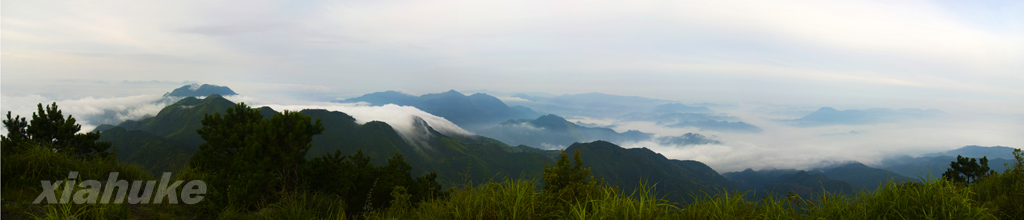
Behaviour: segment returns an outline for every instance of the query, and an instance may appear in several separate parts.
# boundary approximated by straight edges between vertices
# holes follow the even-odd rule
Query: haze
[[[512,105],[525,102],[509,96],[516,93],[579,94],[593,92],[670,100],[686,104],[714,103],[732,107],[708,107],[764,129],[762,133],[748,134],[669,128],[646,122],[564,115],[568,120],[616,126],[617,132],[633,129],[669,136],[693,131],[721,140],[723,145],[704,145],[681,148],[642,142],[623,144],[627,147],[649,147],[671,158],[701,160],[721,172],[753,167],[805,168],[829,161],[856,160],[871,164],[886,155],[926,153],[972,145],[1022,147],[1024,139],[1024,1],[459,1],[177,1],[155,2],[125,1],[3,1],[0,22],[2,111],[29,117],[38,103],[57,101],[66,112],[80,117],[101,114],[105,108],[121,111],[120,120],[155,114],[165,104],[155,103],[164,92],[194,82],[228,86],[242,95],[231,99],[276,106],[333,106],[326,102],[394,89],[411,94],[484,90]],[[777,121],[802,117],[822,107],[839,109],[902,108],[936,109],[949,114],[942,117],[867,124],[796,127]],[[99,123],[84,121],[88,129]]]

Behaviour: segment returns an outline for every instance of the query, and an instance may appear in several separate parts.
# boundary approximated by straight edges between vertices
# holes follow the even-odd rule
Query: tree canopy
[[[942,177],[952,182],[963,183],[973,183],[984,177],[991,175],[993,171],[989,168],[987,157],[983,157],[978,160],[975,158],[964,157],[959,155],[957,157],[957,161],[950,162],[950,166],[945,173],[944,172]]]
[[[100,137],[99,132],[78,133],[81,129],[81,125],[70,115],[65,118],[55,102],[45,107],[39,102],[37,112],[33,113],[31,120],[27,121],[19,115],[12,118],[12,114],[9,110],[3,123],[9,133],[2,137],[2,145],[11,147],[4,150],[12,150],[16,151],[24,147],[23,144],[27,142],[33,142],[41,146],[47,147],[58,152],[68,153],[80,157],[95,155],[102,156],[108,155],[107,150],[113,146],[110,142],[97,141]]]

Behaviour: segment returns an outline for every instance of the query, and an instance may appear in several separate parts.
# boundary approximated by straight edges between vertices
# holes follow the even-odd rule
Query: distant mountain
[[[894,172],[876,168],[869,167],[858,162],[850,163],[835,167],[824,169],[822,173],[831,178],[848,182],[860,189],[872,191],[878,188],[880,184],[884,184],[891,180],[895,182],[920,181],[918,179],[912,178]]]
[[[620,133],[608,128],[585,127],[569,121],[557,115],[549,114],[533,120],[513,120],[507,121],[497,126],[479,131],[478,134],[490,137],[512,145],[527,145],[544,149],[560,149],[576,142],[587,142],[601,140],[617,143],[634,142],[651,140],[653,134],[632,130]],[[698,134],[689,133],[681,136],[662,137],[657,140],[665,144],[682,145],[707,144],[718,143],[718,141],[712,140]]]
[[[763,131],[763,130],[755,126],[748,124],[744,122],[733,122],[721,121],[707,120],[705,121],[690,121],[682,122],[675,124],[668,125],[665,127],[674,127],[678,128],[693,127],[698,128],[703,131],[712,131],[735,132],[758,133]]]
[[[776,198],[784,198],[786,194],[791,192],[805,198],[812,198],[819,195],[823,192],[836,193],[840,193],[844,195],[854,195],[859,191],[851,184],[845,181],[832,179],[819,171],[785,170],[768,170],[754,171],[749,168],[743,171],[723,173],[722,175],[729,179],[738,190],[747,191],[745,197],[749,200],[754,200],[759,199],[764,196],[772,196]]]
[[[442,117],[468,130],[475,131],[511,119],[532,118],[541,115],[528,108],[520,106],[510,107],[495,97],[482,93],[478,93],[468,96],[453,90],[447,92],[423,95],[418,97],[394,91],[370,93],[356,98],[346,99],[338,102],[345,103],[351,103],[364,102],[376,106],[391,104],[415,107],[431,114]]]
[[[598,93],[587,93],[583,94],[569,94],[553,97],[544,97],[521,94],[514,95],[513,97],[525,99],[530,101],[519,103],[522,105],[538,111],[561,115],[581,116],[603,118],[613,118],[629,112],[648,112],[657,106],[670,103],[675,103],[672,101],[647,98],[636,96],[623,96]]]
[[[739,132],[742,133],[756,133],[764,131],[756,126],[741,121],[737,118],[732,116],[718,115],[707,113],[693,113],[675,112],[667,113],[655,111],[653,112],[632,112],[619,117],[620,120],[631,121],[652,121],[661,126],[682,128],[691,127],[698,128],[704,131]]]
[[[203,142],[202,138],[195,132],[202,126],[201,122],[206,114],[224,113],[227,108],[233,106],[234,103],[216,94],[211,94],[204,99],[200,99],[193,97],[189,97],[182,99],[177,102],[162,109],[156,116],[139,120],[129,120],[121,123],[116,127],[122,127],[129,131],[138,130],[184,144],[188,146],[197,146]],[[104,131],[100,128],[112,128],[113,126],[105,125],[97,126],[97,131]]]
[[[164,94],[164,96],[188,97],[199,96],[208,96],[213,94],[217,94],[223,96],[234,95],[238,95],[234,91],[227,87],[207,84],[191,84],[175,89],[168,93]]]
[[[685,122],[700,121],[727,121],[738,122],[739,118],[731,116],[716,115],[704,113],[668,113],[664,114],[638,113],[630,113],[619,118],[624,120],[635,121],[652,121],[657,123],[666,125],[669,124],[673,124]]]
[[[720,144],[722,143],[716,140],[710,139],[702,135],[694,133],[687,133],[680,136],[668,136],[660,137],[656,138],[656,141],[662,144],[667,145],[675,145],[679,146],[688,145],[693,145],[716,144]]]
[[[379,121],[358,124],[353,117],[341,112],[322,110],[302,110],[301,113],[321,120],[326,129],[323,134],[314,136],[307,157],[314,157],[340,150],[344,154],[352,154],[361,148],[374,164],[386,164],[386,159],[400,152],[412,166],[415,175],[421,175],[431,171],[436,171],[440,180],[446,183],[454,183],[466,180],[480,182],[494,177],[523,175],[527,178],[541,178],[544,163],[552,162],[551,153],[523,146],[513,147],[492,139],[480,136],[447,136],[434,130],[421,119],[417,121],[416,127],[425,136],[412,138],[404,137],[387,124]],[[153,171],[173,171],[183,166],[203,141],[195,131],[202,127],[201,120],[207,114],[222,113],[235,104],[218,95],[211,95],[203,99],[189,97],[163,109],[157,116],[137,121],[127,121],[117,126],[105,125],[97,128],[102,128],[101,139],[115,144],[120,158],[139,163],[145,169]],[[260,111],[266,118],[278,112],[263,106]]]
[[[379,106],[389,104],[394,104],[404,106],[414,106],[419,105],[422,101],[419,97],[395,91],[386,91],[384,92],[377,92],[368,94],[355,98],[346,99],[340,102],[346,103],[365,102],[371,105],[375,106]]]
[[[878,108],[859,110],[846,110],[840,111],[830,107],[823,107],[806,116],[796,119],[782,121],[795,126],[812,126],[835,125],[857,125],[888,122],[893,122],[906,119],[920,118],[937,116],[946,114],[944,112],[934,109],[923,110],[919,109],[901,109],[897,110]]]
[[[652,110],[653,112],[660,113],[711,113],[714,112],[706,107],[702,107],[688,106],[683,104],[677,103],[671,103],[655,106]]]
[[[919,177],[928,178],[939,178],[950,166],[950,162],[956,161],[956,156],[961,155],[973,158],[979,158],[983,156],[988,156],[988,166],[994,171],[1002,173],[1007,169],[1006,164],[1012,164],[1014,160],[1012,158],[1012,148],[999,146],[991,147],[976,146],[972,145],[949,151],[929,154],[919,157],[913,157],[905,155],[885,158],[877,168],[890,170],[899,174],[915,178]]]
[[[989,147],[973,145],[969,145],[957,149],[951,150],[945,152],[937,153],[925,154],[924,157],[945,156],[954,156],[954,157],[958,155],[966,157],[977,158],[986,157],[990,159],[1001,158],[1010,160],[1014,159],[1012,153],[1014,150],[1014,148],[1002,146],[995,146]]]
[[[418,176],[428,172],[437,172],[438,179],[447,186],[507,177],[531,179],[542,179],[544,164],[553,162],[559,151],[542,150],[522,145],[513,147],[493,139],[477,135],[461,136],[457,135],[451,136],[439,133],[422,119],[415,120],[414,126],[418,137],[405,137],[386,123],[375,121],[360,124],[351,116],[342,112],[306,109],[299,112],[322,122],[326,128],[322,134],[314,136],[307,158],[340,151],[344,154],[351,154],[361,149],[376,164],[385,164],[388,157],[401,152],[412,167],[413,174]],[[183,99],[163,109],[157,116],[137,121],[127,121],[117,126],[107,125],[101,126],[101,140],[114,142],[119,156],[122,160],[140,164],[143,168],[152,172],[174,171],[183,167],[202,141],[193,139],[204,115],[214,113],[224,113],[233,103],[218,95],[211,95],[203,99],[191,97]],[[630,190],[642,180],[647,180],[651,184],[658,183],[657,192],[672,196],[673,200],[704,190],[711,191],[727,187],[729,182],[701,162],[670,160],[648,149],[624,149],[608,142],[598,141],[570,146],[569,151],[580,149],[588,167],[593,167],[594,176],[605,178],[611,183]],[[539,120],[538,124],[558,122],[565,128],[572,124],[549,117]],[[266,118],[277,113],[272,109],[261,106],[260,111]],[[556,127],[558,123],[544,126]]]
[[[578,150],[584,163],[584,167],[590,167],[593,177],[604,179],[608,184],[620,187],[628,193],[640,186],[641,182],[645,182],[648,187],[655,186],[659,195],[671,201],[693,201],[692,195],[701,196],[703,192],[714,193],[732,189],[729,185],[728,180],[706,165],[696,161],[685,161],[668,159],[662,155],[645,148],[626,149],[605,141],[597,141],[588,143],[574,143],[564,151],[571,154]]]
[[[447,136],[434,130],[420,118],[415,125],[417,129],[427,136],[411,138],[404,137],[387,124],[375,121],[360,125],[350,116],[341,112],[321,110],[302,110],[301,113],[321,120],[326,128],[323,134],[313,137],[313,146],[307,154],[310,158],[339,150],[344,154],[350,154],[362,149],[366,155],[370,156],[374,164],[387,164],[385,159],[397,153],[403,154],[412,167],[414,174],[419,175],[432,171],[437,172],[439,179],[447,183],[459,182],[468,177],[470,181],[481,182],[489,178],[505,176],[510,177],[521,175],[531,178],[541,178],[544,162],[552,162],[551,158],[544,154],[533,152],[523,147],[512,147],[498,141],[483,136]]]

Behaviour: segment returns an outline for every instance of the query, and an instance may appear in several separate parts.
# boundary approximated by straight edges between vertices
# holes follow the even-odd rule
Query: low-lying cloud
[[[692,132],[700,133],[720,141],[720,144],[695,145],[683,147],[668,145],[653,141],[629,143],[622,144],[626,148],[646,147],[663,154],[668,158],[697,160],[707,164],[720,172],[740,171],[744,169],[781,168],[807,169],[844,161],[856,161],[869,165],[879,165],[885,157],[899,155],[919,156],[928,153],[940,152],[969,145],[993,146],[998,145],[1020,148],[1024,143],[1024,136],[1020,135],[1024,125],[1006,120],[1004,116],[950,115],[940,119],[924,119],[904,120],[898,123],[890,123],[855,125],[834,125],[810,127],[794,127],[777,120],[777,115],[756,113],[759,106],[750,105],[728,113],[764,129],[763,133],[746,133],[707,131],[700,131],[696,128],[673,128],[642,121],[618,121],[614,129],[618,131],[639,130],[665,136],[674,136]]]
[[[72,116],[82,127],[81,132],[90,132],[97,126],[103,124],[118,124],[126,120],[135,120],[155,115],[163,108],[179,99],[174,97],[164,97],[160,95],[143,95],[116,97],[95,97],[91,96],[82,98],[57,99],[38,94],[14,96],[3,95],[0,109],[5,115],[9,110],[14,118],[16,114],[31,120],[32,113],[37,112],[39,103],[45,106],[56,102],[64,117]],[[2,129],[5,135],[7,129]]]
[[[411,106],[400,106],[392,104],[380,106],[370,106],[348,103],[310,102],[302,104],[272,104],[260,101],[251,97],[241,96],[229,96],[228,99],[237,102],[246,100],[247,105],[255,107],[267,106],[277,111],[282,111],[286,110],[295,111],[300,111],[304,109],[325,109],[331,111],[336,111],[343,112],[355,118],[357,123],[363,124],[373,121],[379,121],[387,123],[399,133],[408,142],[415,145],[424,145],[419,143],[426,139],[425,134],[416,127],[417,118],[421,119],[428,125],[439,133],[446,135],[454,135],[465,136],[474,134],[459,127],[446,119],[428,113]]]

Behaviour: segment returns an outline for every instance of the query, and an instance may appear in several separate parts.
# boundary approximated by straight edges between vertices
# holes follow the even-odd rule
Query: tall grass
[[[535,191],[532,181],[506,179],[501,182],[490,182],[474,187],[468,185],[455,191],[447,199],[437,199],[420,203],[417,207],[405,212],[391,210],[372,214],[369,219],[509,219],[536,219],[544,217],[544,211],[540,211],[540,194]],[[407,207],[394,206],[388,209],[402,209]],[[396,217],[395,213],[406,213]]]
[[[152,178],[149,173],[138,166],[118,163],[114,157],[94,157],[78,158],[69,154],[56,152],[46,147],[42,147],[35,144],[25,144],[29,146],[12,153],[4,153],[2,160],[2,171],[3,175],[2,186],[3,204],[2,209],[4,218],[24,219],[124,219],[131,215],[127,205],[111,204],[32,204],[33,200],[42,192],[40,180],[66,180],[70,171],[78,171],[78,180],[91,179],[106,181],[110,172],[119,172],[118,179],[131,180]],[[64,183],[57,186],[56,192],[63,192]],[[10,150],[5,146],[4,150]]]
[[[835,193],[826,192],[815,198],[801,198],[795,194],[779,199],[768,195],[758,201],[746,201],[742,192],[724,192],[720,194],[706,194],[689,205],[673,204],[666,200],[654,197],[653,187],[643,186],[628,194],[611,187],[601,187],[602,192],[589,198],[572,201],[566,206],[560,206],[546,199],[545,195],[534,190],[531,182],[518,180],[506,180],[500,183],[492,182],[475,187],[464,187],[456,190],[450,198],[425,202],[416,207],[399,212],[391,210],[374,213],[368,219],[998,219],[997,210],[971,198],[975,196],[970,187],[959,186],[943,180],[931,180],[921,184],[900,184],[889,182],[873,192],[866,192],[850,197]]]

